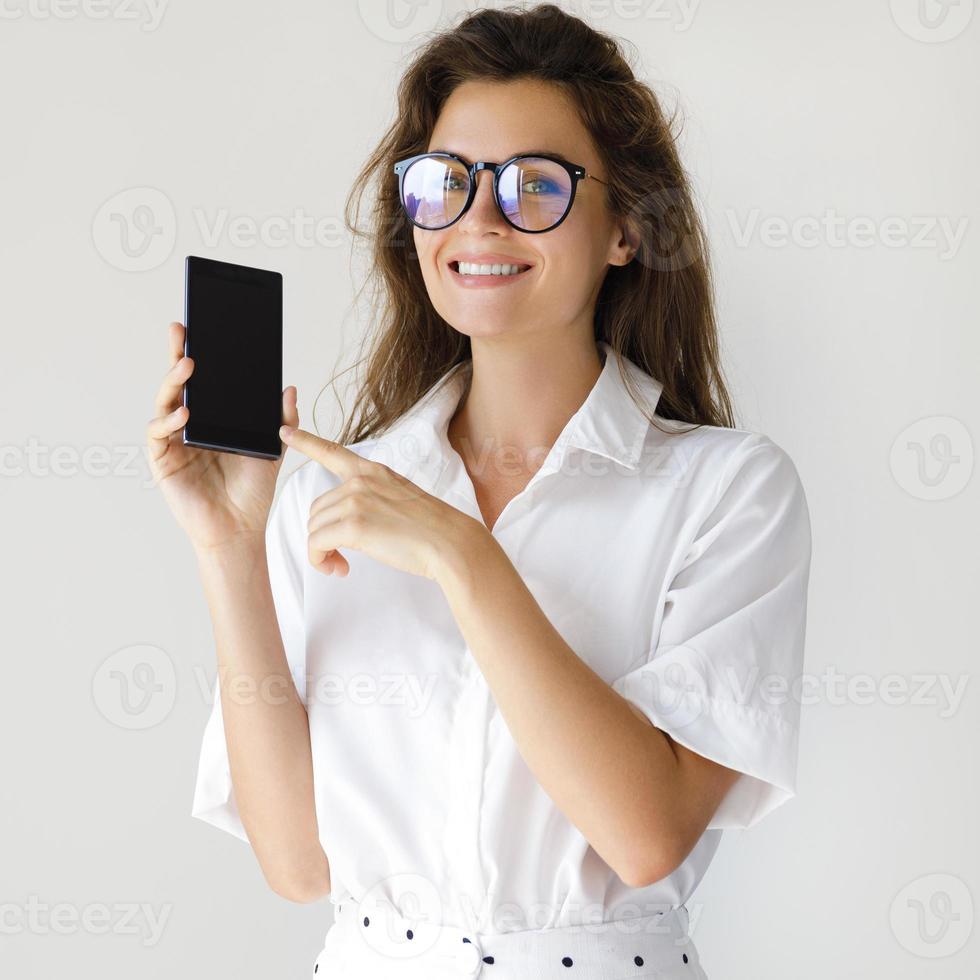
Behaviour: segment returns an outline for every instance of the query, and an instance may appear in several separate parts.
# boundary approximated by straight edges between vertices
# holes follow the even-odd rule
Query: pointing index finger
[[[318,461],[328,469],[345,479],[355,474],[363,461],[361,456],[339,443],[323,439],[316,435],[300,428],[282,425],[279,432],[284,443],[309,457]]]

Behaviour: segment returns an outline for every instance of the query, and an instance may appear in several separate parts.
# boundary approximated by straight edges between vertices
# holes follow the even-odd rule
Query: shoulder
[[[659,427],[650,424],[641,457],[641,472],[686,493],[692,504],[713,507],[737,486],[749,490],[803,495],[803,486],[797,467],[786,449],[765,433],[746,429],[704,425],[694,427],[655,416]]]
[[[808,568],[812,547],[812,529],[808,503],[800,474],[787,450],[765,433],[733,428],[703,426],[667,436],[652,428],[647,440],[648,448],[667,447],[670,465],[669,490],[661,492],[678,521],[678,551],[684,567],[707,551],[713,556],[712,562],[736,564],[742,576],[768,575]]]

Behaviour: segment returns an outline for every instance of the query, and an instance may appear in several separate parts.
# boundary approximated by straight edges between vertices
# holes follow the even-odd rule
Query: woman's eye
[[[458,176],[451,176],[447,178],[446,185],[448,190],[458,190],[463,189],[463,182]]]
[[[522,184],[522,191],[526,193],[538,194],[554,192],[555,188],[553,183],[545,178],[541,177],[532,177],[525,180]]]

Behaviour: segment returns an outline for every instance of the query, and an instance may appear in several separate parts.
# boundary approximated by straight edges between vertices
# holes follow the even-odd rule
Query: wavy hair
[[[425,151],[443,104],[456,87],[467,80],[509,81],[527,78],[551,82],[569,96],[593,142],[608,175],[607,205],[636,230],[639,249],[627,266],[609,266],[596,302],[593,335],[664,383],[655,413],[663,418],[696,425],[734,426],[732,408],[721,369],[706,237],[677,148],[676,137],[651,87],[636,78],[619,42],[549,2],[526,10],[512,7],[479,10],[431,37],[415,52],[398,85],[396,118],[359,171],[345,205],[345,223],[355,242],[367,241],[370,262],[363,288],[371,289],[374,328],[364,335],[366,370],[351,413],[336,441],[349,445],[382,433],[429,390],[451,367],[470,358],[470,339],[449,325],[432,306],[418,263],[410,225],[401,208],[393,165],[400,158]],[[364,191],[373,189],[373,207],[365,227],[360,224]],[[635,401],[640,403],[620,362],[619,370]]]

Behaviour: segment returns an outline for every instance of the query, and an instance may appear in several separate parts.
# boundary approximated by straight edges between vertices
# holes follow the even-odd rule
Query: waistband
[[[688,911],[682,904],[653,914],[564,927],[486,934],[406,916],[389,904],[348,898],[334,907],[335,920],[328,930],[314,969],[316,980],[481,980],[638,980],[706,980],[696,948],[688,933]]]

